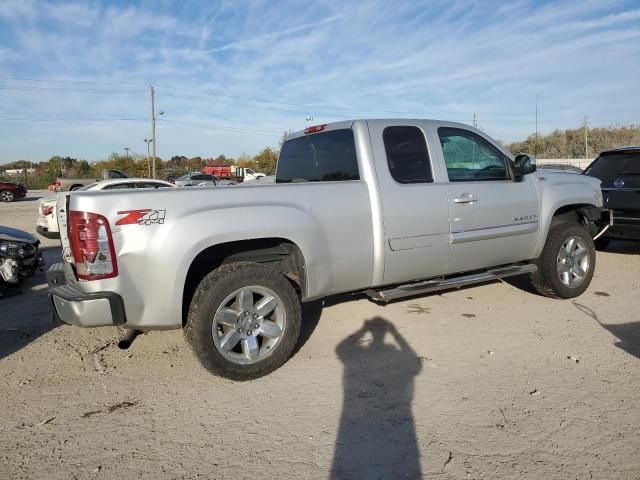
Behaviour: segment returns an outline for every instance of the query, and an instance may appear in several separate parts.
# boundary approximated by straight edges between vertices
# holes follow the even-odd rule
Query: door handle
[[[453,199],[453,202],[457,204],[472,204],[478,201],[478,198],[473,196],[472,194],[465,193],[458,197]]]

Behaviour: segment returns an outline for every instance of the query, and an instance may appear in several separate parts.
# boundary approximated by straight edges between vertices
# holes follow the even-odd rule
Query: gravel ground
[[[500,282],[378,306],[359,296],[343,296],[305,306],[305,336],[296,354],[283,368],[260,380],[240,384],[210,376],[194,359],[178,331],[148,333],[139,337],[127,352],[115,347],[120,333],[114,328],[83,329],[51,323],[43,273],[23,284],[22,295],[0,300],[0,478],[144,478],[155,479],[200,478],[422,478],[640,479],[640,310],[637,305],[640,288],[640,244],[615,242],[608,252],[598,253],[598,267],[590,290],[574,301],[550,300],[527,292],[525,281]],[[0,224],[35,231],[34,191],[26,201],[0,205]],[[49,264],[59,258],[58,248],[44,252]]]

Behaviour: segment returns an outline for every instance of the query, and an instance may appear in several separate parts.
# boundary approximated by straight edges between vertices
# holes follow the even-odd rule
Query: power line
[[[95,93],[136,93],[145,92],[145,90],[139,89],[129,89],[125,90],[121,89],[96,89],[88,88],[52,87],[24,86],[4,85],[0,85],[0,90],[13,90],[32,91],[55,92],[72,92]]]
[[[23,78],[16,77],[6,76],[0,75],[0,79],[5,80],[21,81],[42,82],[60,83],[67,84],[84,84],[107,85],[134,85],[143,86],[143,84],[139,82],[132,82],[100,81],[94,81],[67,80],[45,79]]]
[[[230,126],[224,125],[217,125],[198,122],[184,121],[174,120],[163,118],[157,120],[163,123],[163,122],[186,125],[216,130],[222,130],[235,131],[255,133],[257,134],[274,135],[274,134],[279,135],[286,130],[279,131],[271,130],[264,130],[252,129],[241,127]]]
[[[32,116],[28,117],[8,116],[0,116],[0,121],[29,121],[48,122],[52,121],[71,122],[101,122],[120,121],[147,122],[148,118],[86,118],[52,117]],[[216,130],[232,131],[247,132],[266,135],[280,135],[285,129],[281,131],[253,129],[227,125],[211,124],[194,121],[172,120],[170,119],[158,118],[158,121],[191,126]]]
[[[328,111],[349,111],[358,113],[367,112],[371,113],[374,112],[407,116],[411,116],[418,113],[418,116],[423,116],[425,112],[417,111],[403,111],[395,110],[356,108],[337,106],[320,105],[286,102],[254,97],[250,97],[234,95],[217,91],[206,92],[169,86],[157,85],[161,90],[157,91],[164,95],[178,98],[197,99],[201,99],[217,103],[225,103],[219,98],[239,100],[246,103],[238,104],[231,102],[226,104],[233,105],[248,106],[268,110],[268,109],[301,112],[305,112],[312,111],[322,113]],[[482,113],[483,117],[524,118],[528,119],[525,123],[531,123],[530,114],[504,113],[493,112],[489,113]],[[453,111],[444,111],[434,111],[431,115],[456,115],[464,116],[473,112]],[[565,117],[576,116],[572,114],[555,114],[556,117],[561,116]],[[290,107],[279,109],[270,107],[271,105],[275,106]],[[253,102],[258,102],[266,105],[251,104],[246,101]],[[187,93],[174,93],[176,92],[189,92]]]
[[[40,116],[24,117],[16,117],[18,116],[8,117],[0,116],[0,121],[52,121],[71,122],[75,122],[114,121],[145,121],[148,119],[142,118],[81,118],[77,117],[73,118],[63,117],[46,117],[44,118]]]
[[[165,96],[193,100],[203,100],[224,105],[235,106],[270,111],[281,111],[307,114],[311,111],[317,114],[326,115],[336,115],[342,112],[352,112],[356,114],[365,116],[369,113],[391,114],[406,117],[433,117],[453,115],[466,116],[469,112],[440,111],[427,114],[417,111],[404,111],[379,109],[355,108],[340,106],[306,104],[278,101],[254,97],[231,95],[225,92],[201,92],[201,94],[191,89],[159,85],[164,91],[157,92]],[[59,83],[63,86],[9,85],[0,85],[0,90],[12,90],[79,93],[108,94],[120,94],[143,93],[147,89],[123,89],[91,88],[90,85],[128,85],[143,86],[138,82],[123,82],[105,81],[41,79],[20,77],[0,76],[1,80],[49,83]],[[482,123],[514,123],[525,124],[532,123],[527,114],[505,113],[481,113],[484,119]],[[558,113],[554,115],[547,115],[546,118],[576,117],[572,114]],[[528,120],[492,120],[491,117],[518,119]],[[469,120],[448,119],[452,121],[467,123]],[[64,84],[73,85],[80,85],[77,87],[65,87]],[[188,94],[174,92],[189,92]]]

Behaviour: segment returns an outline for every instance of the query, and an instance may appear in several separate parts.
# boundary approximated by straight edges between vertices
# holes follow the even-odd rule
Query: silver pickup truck
[[[427,120],[355,120],[316,126],[289,135],[281,150],[274,184],[119,192],[77,192],[57,205],[65,262],[53,266],[47,274],[53,307],[63,322],[86,327],[116,325],[135,330],[182,329],[200,362],[213,373],[238,380],[260,377],[278,368],[288,359],[298,339],[302,320],[300,303],[339,293],[362,291],[378,302],[522,274],[530,274],[533,285],[542,295],[564,298],[576,297],[586,290],[594,273],[596,257],[592,238],[596,232],[603,200],[599,180],[581,175],[537,171],[528,155],[513,156],[483,132],[458,123]]]

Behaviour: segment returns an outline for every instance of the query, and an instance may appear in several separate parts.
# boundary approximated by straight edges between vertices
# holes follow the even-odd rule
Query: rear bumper
[[[119,295],[113,292],[102,292],[86,293],[81,290],[70,265],[63,263],[56,263],[47,271],[47,278],[52,306],[55,315],[64,323],[84,327],[90,327],[122,325],[126,323],[126,319],[123,300]]]

